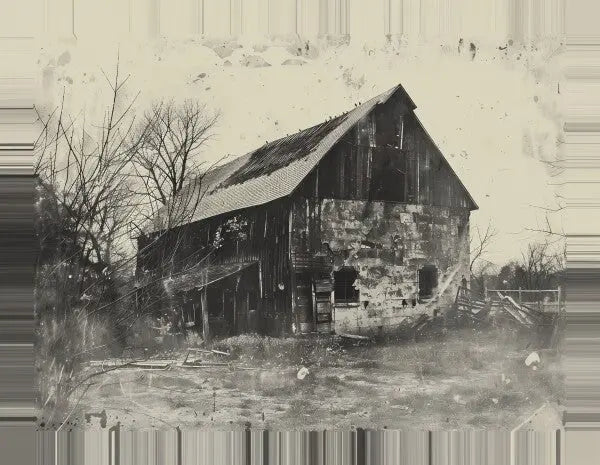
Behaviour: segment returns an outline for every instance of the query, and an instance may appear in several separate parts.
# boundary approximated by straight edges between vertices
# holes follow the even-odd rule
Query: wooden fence
[[[555,289],[540,289],[536,290],[528,289],[485,289],[485,299],[498,300],[498,293],[512,298],[519,304],[542,311],[557,312],[561,309],[564,304],[564,296],[560,286]]]

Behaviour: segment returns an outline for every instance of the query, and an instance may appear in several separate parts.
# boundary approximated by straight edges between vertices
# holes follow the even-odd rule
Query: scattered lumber
[[[209,362],[199,361],[197,362],[185,362],[178,366],[185,368],[201,368],[222,367],[228,367],[232,365],[230,363],[220,362]]]
[[[361,342],[359,341],[365,342],[370,341],[370,338],[366,336],[350,334],[343,334],[341,333],[337,335],[341,338],[352,341]]]
[[[430,323],[430,317],[426,314],[424,313],[419,315],[415,322],[414,322],[412,327],[415,332],[421,331],[423,329]]]
[[[157,360],[155,361],[139,361],[130,363],[127,365],[134,368],[153,369],[163,369],[161,370],[167,369],[171,366],[177,362],[175,360],[163,361]]]
[[[131,368],[154,369],[167,369],[178,362],[175,360],[126,360],[128,361],[116,359],[117,360],[94,360],[89,362],[90,366],[99,367],[103,369],[108,368],[118,369],[119,368]]]
[[[131,363],[135,362],[137,360],[126,360],[128,361],[122,360],[93,360],[89,362],[89,365],[95,367],[99,366],[102,367],[115,367],[120,365],[127,366]]]
[[[218,355],[229,356],[230,356],[230,354],[229,352],[225,352],[213,349],[211,352]]]
[[[526,311],[518,304],[516,303],[512,297],[506,296],[499,292],[497,292],[498,296],[500,299],[500,309],[507,313],[515,320],[523,326],[531,327],[536,323],[535,319]]]
[[[212,350],[197,348],[187,348],[188,352],[200,352],[204,353],[221,355],[225,356],[229,356],[232,355],[228,352],[221,351],[213,349]]]

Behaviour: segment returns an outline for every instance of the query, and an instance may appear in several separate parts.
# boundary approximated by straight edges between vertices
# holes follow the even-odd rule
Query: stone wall
[[[443,311],[452,303],[463,275],[468,279],[469,253],[469,213],[467,209],[385,202],[324,199],[321,206],[321,242],[327,243],[334,256],[334,270],[346,266],[354,267],[359,273],[354,286],[360,290],[360,302],[358,306],[335,306],[335,327],[337,332],[353,332],[366,333],[391,329],[408,316],[426,312],[431,314],[436,307]],[[428,302],[418,302],[418,270],[425,265],[434,265],[438,270],[438,286],[434,291],[435,298]]]

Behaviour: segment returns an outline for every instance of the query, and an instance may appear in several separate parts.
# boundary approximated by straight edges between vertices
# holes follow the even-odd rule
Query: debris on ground
[[[139,361],[133,362],[128,364],[128,366],[136,368],[151,369],[167,369],[178,362],[175,360],[150,360],[148,361]]]
[[[466,401],[458,394],[457,394],[453,396],[453,400],[458,404],[462,405],[466,405]]]
[[[561,312],[553,312],[543,311],[521,302],[517,303],[513,298],[500,291],[494,291],[490,298],[479,295],[467,288],[459,287],[453,307],[446,314],[446,321],[453,321],[458,326],[508,326],[514,329],[530,331],[535,336],[540,347],[555,347],[558,342],[559,326],[561,318]]]
[[[304,380],[306,376],[310,373],[309,370],[305,367],[301,367],[297,374],[297,378],[300,380]]]
[[[525,360],[525,365],[529,367],[533,364],[539,364],[541,360],[538,353],[534,351],[529,354]]]
[[[366,336],[352,334],[342,333],[337,335],[342,343],[349,343],[353,345],[357,345],[364,344],[371,342],[371,338]]]
[[[88,363],[93,367],[100,367],[101,370],[123,368],[161,369],[167,369],[177,363],[177,360],[105,360],[93,360]]]
[[[281,340],[243,336],[191,351],[184,366],[183,362],[189,348],[183,347],[170,353],[166,351],[146,361],[177,361],[166,371],[126,368],[99,374],[83,397],[72,417],[79,419],[85,413],[107,411],[107,427],[119,421],[128,427],[150,427],[158,421],[188,427],[228,427],[243,428],[245,421],[260,422],[264,412],[266,423],[259,423],[262,427],[291,429],[301,421],[299,427],[309,429],[369,427],[374,424],[384,424],[396,429],[415,424],[420,428],[458,428],[471,424],[491,424],[499,418],[503,428],[514,427],[522,415],[529,413],[547,399],[562,399],[559,352],[525,348],[521,336],[511,331],[491,327],[480,331],[464,329],[449,333],[444,341],[424,340],[416,344],[389,343],[372,338],[373,344],[348,344],[332,352],[326,349],[341,338],[285,339]],[[542,359],[535,372],[525,366],[525,360],[535,350]],[[99,420],[92,416],[90,424],[81,422],[85,427],[95,428]],[[210,352],[212,348],[232,354],[227,356]],[[130,359],[113,359],[117,365]],[[83,377],[100,368],[92,367]]]
[[[499,292],[497,292],[499,299],[498,304],[498,308],[506,313],[522,326],[531,327],[539,323],[540,317],[537,313],[538,312],[516,303],[512,297],[504,295]]]
[[[232,355],[228,352],[225,352],[213,349],[211,352],[218,355],[228,356]]]
[[[424,313],[418,316],[412,327],[413,331],[417,334],[425,329],[430,323],[430,319],[428,315]]]
[[[230,367],[232,366],[228,363],[224,363],[206,362],[199,361],[201,362],[189,362],[181,364],[180,366],[184,368],[203,368],[224,367]]]

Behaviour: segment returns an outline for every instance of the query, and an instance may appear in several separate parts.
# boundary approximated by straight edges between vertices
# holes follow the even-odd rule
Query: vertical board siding
[[[259,261],[260,265],[265,325],[264,330],[269,333],[280,334],[287,332],[291,329],[291,292],[289,266],[289,205],[283,200],[259,207],[216,217],[184,226],[185,230],[182,234],[180,229],[173,230],[171,235],[165,235],[162,240],[145,253],[139,255],[137,267],[139,273],[143,275],[143,269],[154,269],[164,261],[165,251],[167,256],[176,249],[176,255],[171,269],[167,270],[165,276],[172,272],[177,272],[199,264],[218,264]],[[208,243],[214,240],[214,234],[218,227],[225,224],[234,217],[247,222],[247,227],[243,228],[247,235],[246,240],[238,240],[234,234],[224,233],[222,245],[208,255]],[[148,244],[148,239],[139,238],[137,247],[142,248]],[[260,289],[255,290],[260,295]]]
[[[313,195],[315,181],[319,187],[315,195],[320,198],[355,200],[380,200],[427,205],[468,208],[471,204],[467,194],[441,153],[409,107],[408,102],[399,97],[391,100],[387,104],[379,106],[373,112],[355,125],[331,150],[321,161],[317,170],[303,181],[296,191],[296,195],[308,198]],[[390,184],[382,178],[395,169],[406,171],[404,182],[399,177],[392,190],[377,190],[372,188],[385,184]],[[402,135],[398,134],[398,124],[403,124]],[[391,165],[385,166],[387,159]]]

